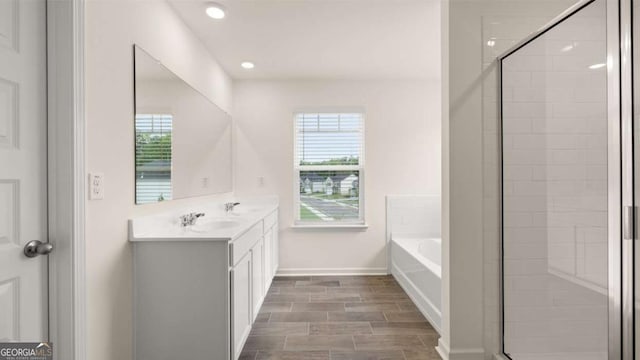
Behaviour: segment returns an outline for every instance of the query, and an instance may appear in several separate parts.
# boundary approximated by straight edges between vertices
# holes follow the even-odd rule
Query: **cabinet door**
[[[273,276],[273,240],[272,229],[270,229],[265,232],[264,237],[264,254],[265,252],[264,260],[265,258],[264,265],[265,272],[264,281],[264,288],[266,293],[270,287]]]
[[[273,277],[275,276],[279,267],[279,230],[277,222],[272,229],[272,255],[271,276]]]
[[[254,246],[251,251],[252,261],[252,303],[253,315],[252,320],[254,320],[257,316],[261,306],[264,293],[264,280],[265,276],[264,267],[264,242],[262,238]]]
[[[252,268],[251,264],[252,256],[248,252],[245,257],[240,260],[231,272],[232,300],[232,342],[233,346],[232,353],[232,359],[238,359],[250,331],[252,322],[251,311],[252,304],[251,297],[252,292],[251,283]]]

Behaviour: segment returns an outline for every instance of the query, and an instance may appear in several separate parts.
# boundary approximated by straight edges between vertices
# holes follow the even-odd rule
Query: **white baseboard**
[[[440,338],[437,345],[436,350],[440,356],[444,360],[485,360],[485,354],[484,349],[480,348],[458,349],[452,349]]]
[[[276,275],[279,276],[321,276],[342,275],[346,276],[351,275],[388,275],[388,271],[386,267],[382,268],[280,268]]]
[[[502,354],[494,354],[494,360],[510,360],[507,357]]]
[[[438,343],[437,347],[436,345],[436,350],[440,357],[444,360],[449,360],[449,354],[450,350],[449,349],[448,344],[445,343],[442,338],[439,338]]]

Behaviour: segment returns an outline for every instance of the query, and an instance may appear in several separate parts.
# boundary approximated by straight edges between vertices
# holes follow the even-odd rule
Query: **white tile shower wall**
[[[600,1],[588,7],[507,58],[503,63],[504,166],[506,171],[504,180],[505,350],[517,360],[532,353],[561,354],[577,352],[590,353],[597,358],[606,358],[607,344],[606,296],[607,282],[607,254],[606,231],[607,211],[606,182],[607,178],[606,69],[590,69],[591,65],[604,63],[606,56],[606,30],[604,2]],[[512,177],[512,168],[519,176]],[[581,310],[576,317],[575,309]]]
[[[441,234],[441,203],[440,196],[416,195],[388,195],[386,200],[387,204],[386,224],[388,236],[399,235],[414,235],[428,237],[440,238]]]
[[[499,278],[499,204],[497,114],[496,96],[498,92],[495,58],[511,45],[538,29],[578,0],[449,0],[443,16],[448,20],[447,28],[448,38],[444,45],[446,57],[444,64],[448,77],[444,84],[446,102],[443,123],[443,141],[445,158],[443,162],[443,208],[448,210],[443,216],[443,330],[443,346],[471,351],[479,348],[483,350],[485,359],[493,359],[501,350]],[[515,178],[526,176],[531,169],[514,169],[509,174]],[[533,222],[531,216],[515,216],[519,224]],[[464,267],[452,265],[457,263],[465,263]],[[467,357],[477,359],[483,356]]]
[[[464,359],[491,359],[500,352],[499,295],[498,168],[496,97],[498,90],[495,57],[509,46],[539,28],[573,4],[577,0],[449,0],[443,16],[448,20],[447,26],[448,40],[445,44],[445,67],[448,77],[444,84],[446,100],[443,123],[444,162],[443,207],[447,211],[443,216],[443,334],[441,350],[451,349],[451,359],[463,352],[468,355]],[[515,177],[526,176],[529,169],[513,169],[510,174]],[[518,217],[518,222],[530,222],[534,219]]]

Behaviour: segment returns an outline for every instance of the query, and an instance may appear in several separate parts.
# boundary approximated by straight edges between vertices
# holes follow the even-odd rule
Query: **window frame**
[[[365,219],[365,193],[366,163],[365,148],[366,138],[365,133],[366,114],[363,109],[304,109],[294,111],[293,116],[293,179],[294,227],[305,228],[334,228],[367,227]],[[358,165],[332,165],[328,166],[316,165],[300,165],[298,157],[298,132],[297,119],[299,115],[306,114],[349,114],[359,114],[361,119],[360,130],[361,137],[360,152],[360,156],[358,160]],[[301,204],[300,195],[300,171],[358,171],[358,187],[359,209],[358,219],[352,220],[336,220],[332,221],[312,220],[300,220],[300,208]]]

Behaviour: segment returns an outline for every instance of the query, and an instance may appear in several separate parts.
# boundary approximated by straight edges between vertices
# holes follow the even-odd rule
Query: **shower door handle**
[[[634,206],[625,206],[623,209],[623,240],[634,240],[635,216],[636,211]]]

